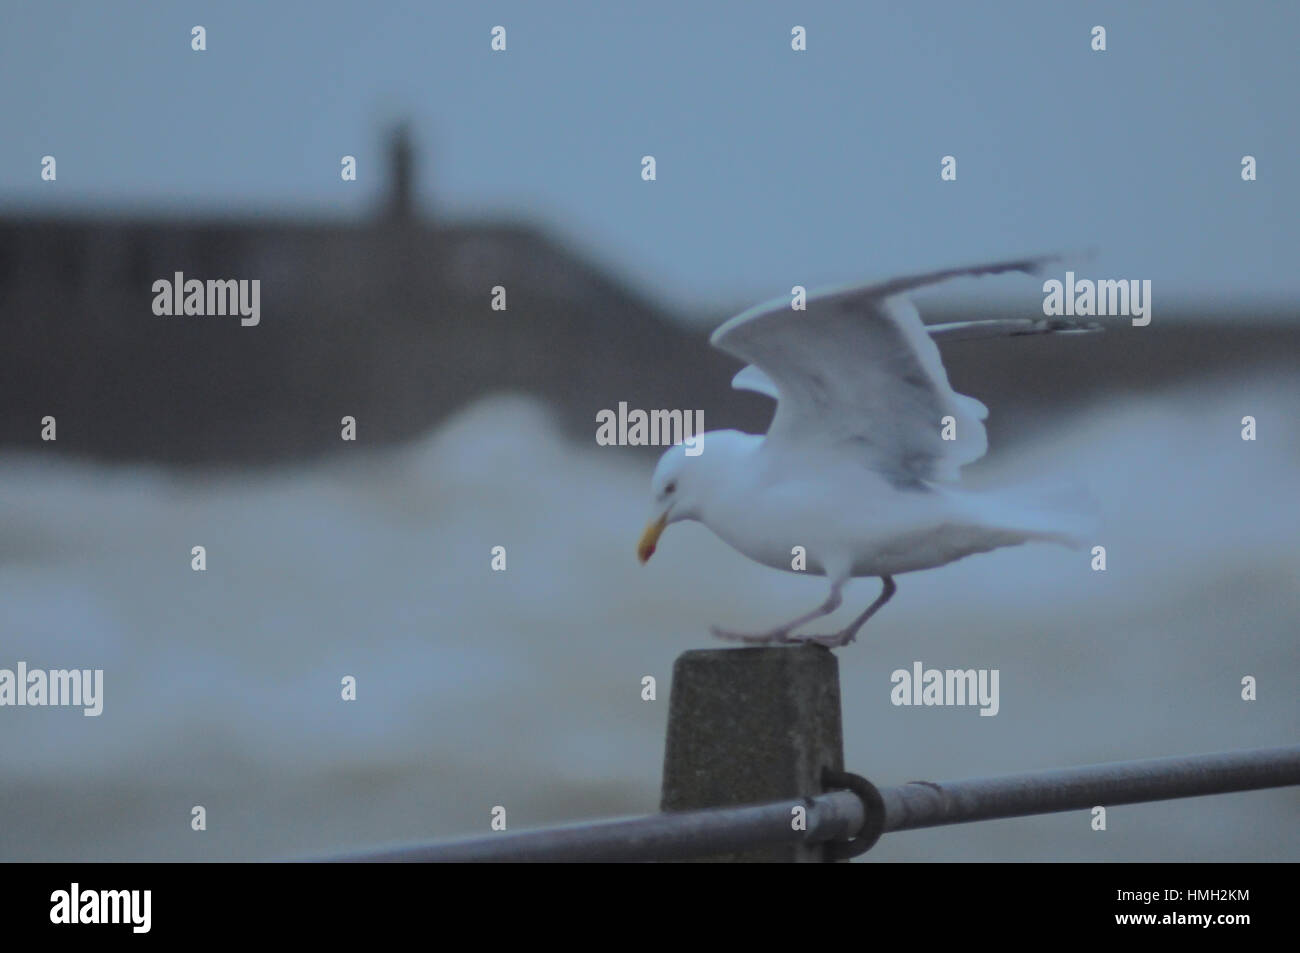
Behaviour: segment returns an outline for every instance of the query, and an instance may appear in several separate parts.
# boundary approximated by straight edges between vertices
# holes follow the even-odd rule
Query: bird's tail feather
[[[1025,487],[998,494],[1004,502],[999,521],[1006,527],[1023,535],[1027,541],[1040,541],[1058,544],[1077,550],[1086,548],[1096,540],[1097,520],[1095,516],[1096,508],[1093,497],[1086,487],[1080,484],[1044,488],[1040,485]]]

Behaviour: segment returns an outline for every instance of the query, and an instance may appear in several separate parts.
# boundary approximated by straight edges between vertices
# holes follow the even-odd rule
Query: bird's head
[[[652,478],[652,508],[651,517],[638,543],[637,555],[643,565],[654,552],[659,538],[669,524],[686,519],[696,518],[695,479],[699,457],[689,457],[683,444],[670,447],[661,457]]]

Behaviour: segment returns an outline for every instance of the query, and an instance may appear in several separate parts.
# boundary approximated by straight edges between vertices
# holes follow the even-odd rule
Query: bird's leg
[[[749,644],[775,644],[795,642],[804,640],[791,638],[791,633],[800,626],[834,612],[840,606],[842,599],[841,592],[845,579],[837,579],[832,581],[830,593],[821,606],[783,625],[764,633],[746,634],[724,630],[716,626],[711,627],[710,631],[717,638],[730,641],[737,641]]]
[[[805,636],[795,637],[793,641],[810,642],[831,648],[843,646],[853,641],[859,629],[873,615],[893,596],[897,588],[891,576],[885,575],[881,577],[883,583],[881,595],[858,617],[851,622],[846,628],[835,634],[824,636]]]

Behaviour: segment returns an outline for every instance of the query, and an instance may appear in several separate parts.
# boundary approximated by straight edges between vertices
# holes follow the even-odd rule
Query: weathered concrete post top
[[[823,793],[820,781],[822,769],[843,770],[843,749],[838,663],[832,651],[816,646],[693,650],[680,655],[674,666],[666,744],[661,807],[666,812],[800,798]],[[789,844],[710,858],[721,861],[823,861],[823,848]]]

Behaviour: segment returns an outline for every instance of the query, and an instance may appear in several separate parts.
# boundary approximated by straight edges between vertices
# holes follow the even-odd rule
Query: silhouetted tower
[[[414,174],[415,158],[408,125],[404,123],[397,127],[390,136],[389,151],[390,178],[387,216],[395,221],[408,222],[415,218]]]

